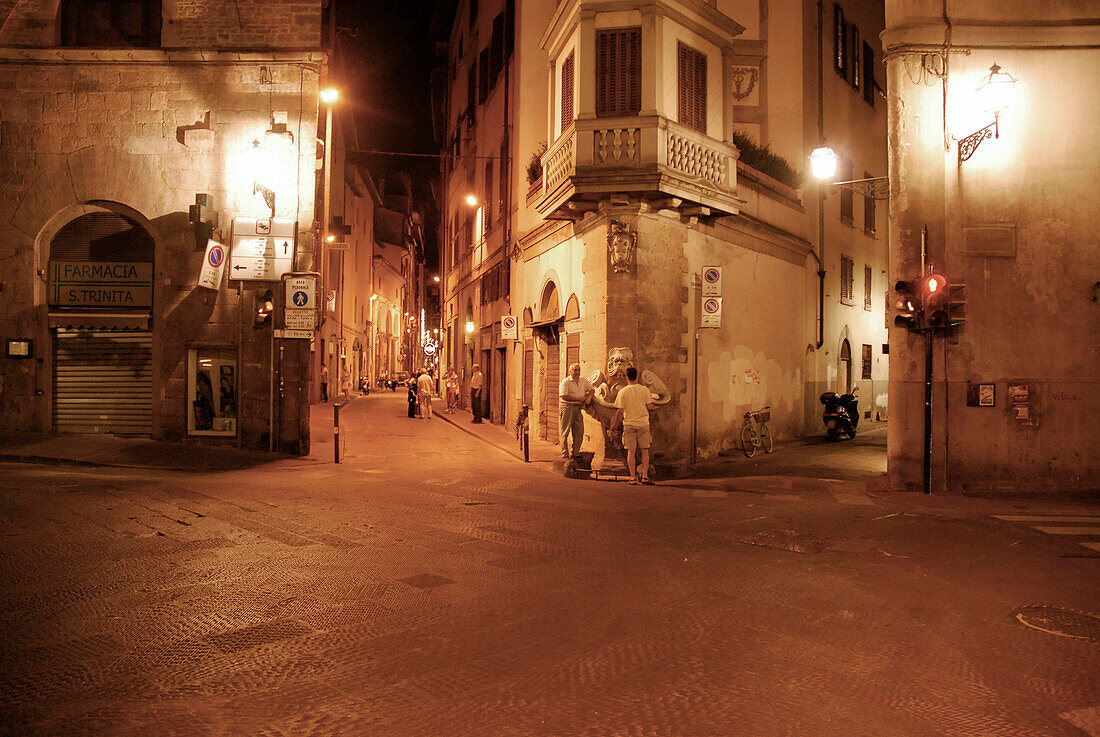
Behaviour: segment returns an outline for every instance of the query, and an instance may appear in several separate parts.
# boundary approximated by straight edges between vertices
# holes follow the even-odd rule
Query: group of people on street
[[[417,374],[412,375],[406,383],[408,391],[408,418],[418,418],[431,419],[433,414],[432,398],[436,395],[435,379],[431,370],[424,368]],[[458,374],[451,367],[442,377],[443,390],[446,398],[446,413],[451,414],[458,408],[459,390]]]
[[[632,366],[625,370],[628,384],[620,389],[615,399],[616,412],[612,420],[610,430],[615,431],[621,424],[623,445],[627,452],[627,465],[631,484],[650,484],[649,467],[651,440],[649,413],[656,408],[652,403],[649,389],[644,385],[638,383],[638,371]],[[580,458],[580,450],[584,432],[583,408],[592,402],[595,392],[590,382],[581,376],[581,368],[579,362],[569,366],[569,376],[559,383],[559,428],[562,457],[567,460]],[[640,465],[637,458],[639,448],[641,459]]]

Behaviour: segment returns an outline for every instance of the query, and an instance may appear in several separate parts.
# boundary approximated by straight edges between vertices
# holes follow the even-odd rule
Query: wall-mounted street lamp
[[[265,152],[259,140],[254,139],[247,153],[248,162],[253,178],[253,194],[262,193],[265,203],[270,209],[272,218],[275,217],[275,191],[264,184],[269,178],[270,169],[267,152]]]
[[[999,117],[1014,101],[1016,79],[994,63],[977,89],[977,96],[983,110],[993,113],[994,119],[992,123],[959,140],[958,145],[958,160],[960,164],[972,156],[981,142],[991,137],[999,138]]]
[[[477,207],[479,203],[478,198],[472,194],[468,194],[465,198],[465,202],[468,206],[473,207]]]
[[[475,328],[474,322],[472,320],[468,320],[465,324],[465,329],[467,333],[473,333]]]
[[[837,182],[828,182],[826,186],[835,187],[852,191],[863,196],[878,200],[886,200],[889,196],[889,177],[875,177],[862,179]],[[813,151],[810,155],[811,171],[816,178],[824,182],[834,176],[838,167],[839,157],[832,149],[826,146],[821,146]]]

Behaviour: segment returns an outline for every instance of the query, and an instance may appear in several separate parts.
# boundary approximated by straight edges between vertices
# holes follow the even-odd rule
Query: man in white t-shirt
[[[614,404],[618,409],[612,421],[612,430],[622,421],[623,430],[622,441],[627,451],[627,464],[630,477],[629,484],[651,484],[649,477],[649,463],[651,439],[649,413],[656,408],[651,402],[649,388],[637,382],[638,373],[636,368],[632,366],[626,369],[628,385],[619,390]],[[636,451],[641,448],[641,466],[636,465]]]
[[[426,419],[432,419],[432,409],[431,400],[433,392],[433,381],[426,369],[423,369],[417,381],[417,393],[420,410],[420,417]]]
[[[559,415],[559,438],[563,458],[578,458],[583,436],[583,425],[582,408],[591,401],[594,391],[590,382],[581,377],[581,367],[579,363],[574,363],[569,367],[570,375],[560,382],[559,389],[560,410]],[[572,450],[570,453],[569,440],[572,434]]]
[[[482,414],[482,401],[483,375],[480,368],[480,364],[474,364],[472,368],[473,373],[469,384],[471,396],[471,411],[473,416],[472,423],[477,424],[482,423],[481,412]]]

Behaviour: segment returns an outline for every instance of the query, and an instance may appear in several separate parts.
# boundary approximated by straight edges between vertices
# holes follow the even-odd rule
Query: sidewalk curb
[[[522,454],[508,444],[500,444],[475,432],[468,428],[462,426],[453,416],[437,412],[433,412],[433,416],[439,418],[463,432],[468,434],[487,444],[500,450],[508,454],[519,461],[523,462]],[[541,461],[529,461],[524,465],[540,466],[545,463]]]

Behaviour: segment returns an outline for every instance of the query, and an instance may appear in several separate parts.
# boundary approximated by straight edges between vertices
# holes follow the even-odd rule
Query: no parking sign
[[[721,328],[721,320],[722,298],[718,297],[708,297],[703,299],[702,308],[702,314],[700,323],[700,327],[705,328]]]
[[[506,315],[501,318],[501,340],[518,340],[518,324],[515,316],[511,315]]]
[[[208,240],[198,284],[200,286],[217,291],[220,286],[225,263],[225,246],[213,240]]]
[[[722,273],[722,267],[718,266],[708,266],[703,268],[702,277],[702,293],[704,297],[722,297],[721,285]]]

